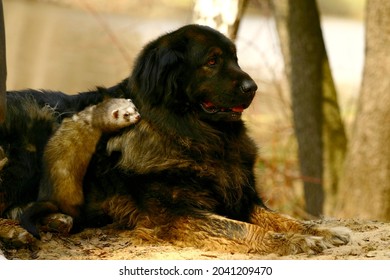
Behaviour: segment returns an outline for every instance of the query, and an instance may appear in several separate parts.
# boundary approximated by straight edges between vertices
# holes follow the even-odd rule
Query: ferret
[[[64,119],[60,126],[49,140],[45,148],[43,156],[43,173],[39,188],[39,192],[37,201],[30,204],[24,209],[20,219],[21,225],[37,238],[41,237],[36,226],[36,221],[45,215],[50,213],[61,212],[75,218],[79,216],[80,208],[84,202],[83,185],[82,187],[83,179],[97,144],[103,133],[110,133],[139,122],[140,116],[137,109],[130,99],[114,98],[109,98],[96,105],[90,106],[69,118]]]

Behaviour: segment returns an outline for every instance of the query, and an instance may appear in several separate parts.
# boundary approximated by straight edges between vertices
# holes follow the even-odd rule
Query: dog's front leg
[[[347,244],[350,240],[350,230],[344,227],[326,228],[320,227],[311,222],[304,222],[282,214],[268,210],[260,206],[255,206],[250,217],[249,222],[271,231],[282,233],[297,234],[322,238],[324,246],[327,248]]]
[[[267,227],[243,222],[230,219],[214,214],[207,213],[200,216],[195,216],[180,217],[163,226],[157,226],[150,233],[163,240],[168,240],[176,245],[189,246],[211,250],[227,251],[232,252],[267,254],[275,253],[281,255],[285,255],[301,253],[318,253],[327,248],[321,237],[310,236],[293,232],[276,232]]]

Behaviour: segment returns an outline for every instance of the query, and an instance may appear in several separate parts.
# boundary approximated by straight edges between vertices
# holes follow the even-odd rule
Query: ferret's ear
[[[119,110],[113,110],[112,112],[112,116],[116,119],[120,118],[119,117]]]

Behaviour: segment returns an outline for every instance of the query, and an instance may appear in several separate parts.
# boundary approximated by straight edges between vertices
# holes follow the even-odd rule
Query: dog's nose
[[[249,80],[244,80],[241,85],[241,89],[243,93],[254,93],[257,89],[258,88],[256,83],[251,79],[247,79]]]

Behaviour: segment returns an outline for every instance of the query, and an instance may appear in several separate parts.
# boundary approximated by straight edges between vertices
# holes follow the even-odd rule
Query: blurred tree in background
[[[338,212],[347,217],[355,217],[385,220],[390,220],[390,47],[390,0],[368,0],[366,8],[366,39],[365,62],[362,85],[358,104],[358,108],[346,160],[344,175],[340,187],[339,203]]]
[[[298,155],[304,187],[306,210],[310,215],[317,217],[323,214],[323,209],[325,196],[324,185],[326,186],[329,201],[334,203],[339,178],[346,150],[346,137],[338,103],[336,91],[331,72],[322,34],[318,9],[315,0],[273,0],[272,4],[275,17],[288,80],[291,94],[294,126],[298,144]]]
[[[193,17],[193,22],[199,24],[206,25],[218,30],[234,41],[236,37],[240,21],[247,3],[247,0],[195,0],[194,4]]]

